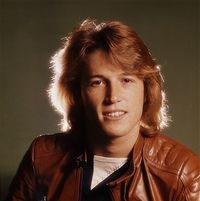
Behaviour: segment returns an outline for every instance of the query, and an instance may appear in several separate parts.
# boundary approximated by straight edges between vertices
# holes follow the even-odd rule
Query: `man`
[[[162,86],[163,82],[159,67],[152,58],[146,46],[136,33],[128,26],[120,22],[113,21],[105,23],[96,24],[90,20],[86,20],[70,34],[63,48],[53,57],[54,79],[49,91],[52,103],[63,116],[63,129],[67,129],[65,133],[41,136],[35,139],[26,154],[12,183],[7,200],[18,201],[24,200],[31,201],[35,200],[62,201],[102,201],[112,200],[173,201],[185,200],[195,201],[200,200],[200,163],[196,155],[182,145],[165,136],[160,134],[161,129],[167,126],[168,119],[166,111],[166,101]]]

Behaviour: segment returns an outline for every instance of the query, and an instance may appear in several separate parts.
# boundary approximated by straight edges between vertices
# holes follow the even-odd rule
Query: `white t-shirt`
[[[91,189],[92,189],[101,182],[105,179],[115,171],[121,167],[127,162],[127,158],[118,158],[106,157],[94,155],[93,162],[93,173],[91,185]]]

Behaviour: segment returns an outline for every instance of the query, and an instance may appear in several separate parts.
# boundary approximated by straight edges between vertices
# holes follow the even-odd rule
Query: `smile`
[[[116,119],[119,119],[123,117],[125,117],[123,116],[127,113],[124,111],[114,111],[112,112],[104,112],[103,115],[106,119],[114,119],[112,120]]]

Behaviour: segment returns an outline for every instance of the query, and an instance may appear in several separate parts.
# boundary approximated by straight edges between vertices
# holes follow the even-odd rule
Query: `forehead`
[[[125,67],[119,63],[115,61],[113,57],[109,54],[105,52],[102,50],[97,50],[94,52],[89,54],[87,58],[86,73],[92,74],[99,73],[111,73],[116,74],[114,73],[121,74],[128,74],[132,75],[135,74],[133,70],[130,68]]]

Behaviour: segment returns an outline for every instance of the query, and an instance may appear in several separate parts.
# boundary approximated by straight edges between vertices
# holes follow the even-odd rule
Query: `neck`
[[[94,134],[94,132],[88,132],[88,148],[91,153],[95,155],[103,156],[108,157],[128,157],[132,150],[138,138],[139,134],[139,127],[137,127],[132,133],[122,136],[113,137],[109,137],[105,134],[99,133]]]

